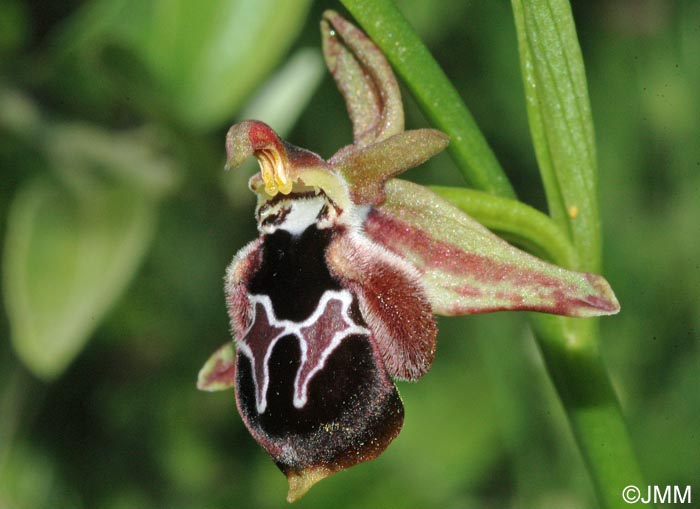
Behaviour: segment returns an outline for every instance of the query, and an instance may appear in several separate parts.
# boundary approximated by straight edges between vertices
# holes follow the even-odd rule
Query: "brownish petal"
[[[407,169],[421,164],[444,149],[449,144],[449,138],[442,132],[432,129],[419,129],[402,132],[376,143],[363,148],[347,147],[335,155],[329,162],[342,173],[350,185],[351,199],[357,204],[366,204],[377,205],[383,202],[385,196],[383,188],[388,179],[401,173]]]
[[[225,390],[233,387],[235,382],[235,354],[233,342],[228,342],[214,352],[199,372],[197,384],[197,388],[204,391],[214,391]]]

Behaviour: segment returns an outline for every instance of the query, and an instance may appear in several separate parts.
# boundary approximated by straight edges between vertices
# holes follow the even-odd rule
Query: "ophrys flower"
[[[218,349],[200,372],[199,388],[214,390],[235,386],[238,409],[250,433],[267,451],[290,481],[289,500],[297,499],[322,477],[378,456],[399,433],[403,420],[403,407],[393,380],[416,380],[426,373],[434,359],[437,331],[433,314],[456,315],[504,310],[531,310],[574,316],[592,316],[617,312],[619,306],[607,282],[600,276],[563,270],[513,247],[426,188],[394,177],[408,168],[419,165],[448,146],[447,136],[433,129],[404,130],[403,110],[397,81],[382,54],[359,30],[330,10],[322,22],[325,60],[344,96],[353,126],[354,141],[326,161],[317,155],[281,140],[267,124],[247,120],[233,126],[226,137],[227,167],[234,167],[250,156],[256,156],[261,170],[250,179],[249,188],[258,195],[256,217],[260,236],[237,253],[226,275],[227,302],[235,344]]]

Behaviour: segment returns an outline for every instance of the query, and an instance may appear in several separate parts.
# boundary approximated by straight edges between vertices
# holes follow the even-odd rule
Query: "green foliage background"
[[[341,5],[321,0],[223,0],[201,3],[178,0],[106,0],[54,2],[4,0],[0,5],[0,205],[4,310],[0,318],[0,508],[106,508],[277,507],[285,505],[286,482],[237,417],[232,393],[202,394],[195,389],[195,376],[208,355],[229,337],[222,288],[223,271],[235,252],[256,235],[252,214],[254,198],[244,185],[253,168],[223,174],[225,131],[232,122],[253,116],[271,124],[292,142],[329,156],[352,139],[342,99],[322,66],[318,28],[321,11]],[[694,0],[599,1],[573,3],[588,79],[598,146],[606,274],[623,307],[619,315],[601,320],[604,353],[649,485],[692,485],[693,499],[700,497],[700,130],[700,5]],[[380,458],[319,483],[297,507],[584,508],[596,505],[592,488],[523,316],[499,314],[440,320],[439,352],[432,370],[417,384],[399,384],[407,414],[402,434]],[[509,2],[402,0],[398,4],[454,82],[525,202],[545,207],[528,129],[514,27]],[[407,175],[424,184],[463,184],[449,157],[442,155]],[[409,128],[426,125],[411,98],[405,93]]]

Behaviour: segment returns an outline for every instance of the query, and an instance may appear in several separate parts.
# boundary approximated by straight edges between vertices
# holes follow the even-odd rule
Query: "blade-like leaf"
[[[600,269],[601,246],[597,197],[597,174],[594,133],[583,63],[569,4],[566,0],[534,0],[526,2],[512,0],[514,10],[531,133],[552,217],[569,233],[576,248],[583,268],[596,271]]]

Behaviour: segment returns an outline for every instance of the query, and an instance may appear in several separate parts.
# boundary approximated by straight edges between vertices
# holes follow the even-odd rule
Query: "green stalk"
[[[513,0],[513,4],[532,136],[545,187],[553,223],[537,220],[542,228],[518,224],[516,205],[511,216],[493,214],[503,203],[492,205],[484,196],[451,196],[464,209],[472,209],[501,229],[534,241],[567,269],[601,271],[601,252],[594,137],[583,66],[569,5],[566,0]],[[622,489],[628,485],[645,486],[617,400],[599,350],[598,320],[592,319],[575,319],[532,314],[531,318],[538,344],[596,491],[601,507],[610,508],[623,506]],[[454,88],[391,0],[340,0],[384,53],[408,87],[431,122],[451,136],[450,153],[472,187],[501,197],[512,198],[515,193]],[[519,219],[536,217],[528,212]],[[555,223],[560,233],[552,233]]]
[[[593,123],[583,61],[568,0],[512,0],[530,128],[552,218],[569,237],[578,256],[578,263],[566,268],[596,272],[602,269],[602,251],[597,193],[597,166]],[[533,315],[531,321],[548,370],[563,404],[575,438],[587,466],[601,505],[607,508],[623,505],[622,491],[627,485],[645,486],[627,431],[622,413],[599,350],[600,338],[597,319],[578,319]]]
[[[426,116],[433,125],[450,136],[451,142],[448,149],[466,180],[472,186],[490,193],[510,197],[515,197],[513,188],[469,111],[456,90],[423,43],[391,0],[340,0],[386,56],[396,72],[404,81]]]
[[[575,439],[588,470],[602,508],[617,508],[626,506],[622,498],[622,491],[628,484],[642,488],[646,485],[637,462],[622,413],[599,349],[598,319],[579,319],[533,314],[531,322],[548,371],[563,405]]]

